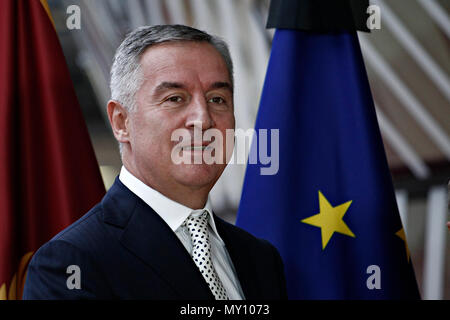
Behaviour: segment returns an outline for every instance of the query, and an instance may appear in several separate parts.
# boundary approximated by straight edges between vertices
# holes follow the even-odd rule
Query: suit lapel
[[[246,300],[252,300],[258,298],[258,284],[255,279],[254,272],[255,266],[254,262],[248,252],[252,253],[251,248],[245,248],[246,241],[242,240],[239,233],[230,225],[215,215],[214,218],[218,232],[225,244],[234,266]]]
[[[124,230],[120,239],[121,244],[154,270],[154,272],[164,279],[171,288],[179,295],[181,299],[214,299],[206,282],[188,253],[181,242],[170,228],[158,214],[127,188],[117,178],[112,192],[110,204],[114,204],[116,213],[119,218],[115,220],[110,213],[105,216],[105,221],[120,223],[124,226]],[[128,218],[126,213],[123,212],[128,210]]]

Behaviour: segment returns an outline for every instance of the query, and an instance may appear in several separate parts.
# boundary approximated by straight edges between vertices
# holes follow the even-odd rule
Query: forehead
[[[140,59],[141,66],[146,80],[152,79],[156,81],[159,80],[177,80],[181,81],[196,78],[202,81],[230,81],[226,64],[221,54],[210,44],[206,42],[182,41],[167,42],[151,46],[145,50]]]

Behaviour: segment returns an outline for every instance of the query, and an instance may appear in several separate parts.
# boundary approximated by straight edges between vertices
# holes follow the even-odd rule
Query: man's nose
[[[208,103],[204,97],[199,97],[194,99],[191,103],[188,108],[188,113],[186,119],[186,128],[192,128],[196,127],[202,129],[202,131],[209,129],[215,125],[208,108]]]

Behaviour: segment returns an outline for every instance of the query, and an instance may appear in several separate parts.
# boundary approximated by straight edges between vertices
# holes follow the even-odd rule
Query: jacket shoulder
[[[95,260],[96,255],[101,249],[100,237],[104,237],[104,231],[99,232],[100,228],[99,215],[101,211],[100,207],[97,205],[79,219],[56,235],[49,241],[40,247],[33,256],[27,270],[27,279],[25,284],[23,298],[26,299],[91,299],[106,296],[107,288],[105,288],[102,274]],[[71,290],[67,282],[70,276],[69,271],[80,274],[81,283],[80,284],[81,290]]]
[[[98,204],[89,211],[70,225],[54,236],[49,242],[60,241],[69,243],[78,248],[83,249],[83,248],[88,249],[93,243],[97,243],[104,235],[106,230],[101,218],[102,209],[100,204]]]

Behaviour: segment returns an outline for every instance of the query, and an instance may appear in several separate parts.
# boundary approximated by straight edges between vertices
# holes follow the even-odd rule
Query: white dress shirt
[[[182,243],[190,255],[192,251],[192,244],[188,229],[182,224],[186,219],[194,210],[187,207],[168,198],[145,184],[134,176],[123,166],[122,166],[119,178],[122,183],[155,211],[167,224],[171,228]],[[242,300],[245,298],[233,264],[223,241],[220,237],[217,231],[212,212],[211,202],[209,196],[204,208],[199,211],[207,210],[209,216],[208,223],[209,236],[211,247],[211,256],[214,267],[225,289],[230,300]]]

